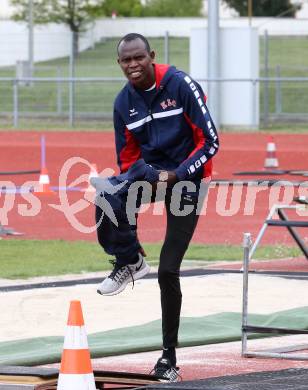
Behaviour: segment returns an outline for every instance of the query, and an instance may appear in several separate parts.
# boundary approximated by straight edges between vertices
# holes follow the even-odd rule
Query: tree
[[[90,0],[33,0],[33,20],[34,24],[44,24],[52,22],[55,23],[62,23],[67,25],[73,33],[73,39],[74,55],[78,56],[78,48],[79,34],[84,31],[88,23],[94,20],[98,15],[97,8],[97,4],[95,4]],[[13,14],[13,19],[18,21],[28,21],[29,5],[29,0],[11,0],[11,4],[15,7],[15,11]]]
[[[278,16],[285,17],[295,17],[296,11],[300,9],[300,6],[292,4],[290,0],[252,0],[252,11],[253,16],[260,17],[274,17]],[[229,7],[234,8],[238,12],[240,16],[247,16],[248,12],[248,0],[223,0]]]
[[[146,0],[144,7],[144,11],[143,12],[144,16],[159,16],[157,17],[165,16],[178,17],[201,16],[201,12],[203,0]]]
[[[142,15],[142,11],[143,7],[141,3],[141,0],[104,0],[102,4],[98,7],[101,11],[102,16],[103,15],[110,16],[115,12],[117,16],[121,16],[128,17],[134,16],[138,17]]]

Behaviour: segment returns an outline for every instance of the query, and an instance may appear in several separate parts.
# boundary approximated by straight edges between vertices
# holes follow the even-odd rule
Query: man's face
[[[138,38],[131,41],[126,42],[122,41],[118,49],[119,55],[118,62],[123,72],[130,82],[136,87],[142,89],[148,89],[154,84],[155,80],[155,76],[154,72],[153,63],[155,55],[154,51],[148,52],[146,49],[145,43],[140,39]]]

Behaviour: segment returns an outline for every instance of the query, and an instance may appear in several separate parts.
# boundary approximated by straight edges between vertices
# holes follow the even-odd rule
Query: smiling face
[[[148,52],[145,43],[139,38],[129,41],[122,41],[118,48],[118,62],[123,72],[130,82],[136,87],[144,90],[149,88],[153,85],[155,81],[155,77],[153,64],[155,56],[154,51]]]

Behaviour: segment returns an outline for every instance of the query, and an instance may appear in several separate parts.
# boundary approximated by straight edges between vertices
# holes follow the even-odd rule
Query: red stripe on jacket
[[[191,157],[196,151],[200,150],[204,147],[206,140],[206,138],[202,130],[194,124],[186,113],[184,113],[184,115],[185,119],[191,128],[192,130],[195,147],[188,157]],[[212,175],[212,168],[213,166],[212,159],[211,159],[205,163],[203,167],[203,177],[208,177]]]
[[[168,70],[170,66],[171,65],[163,64],[153,64],[154,66],[155,77],[156,85],[156,89],[159,87],[164,76]]]
[[[125,132],[126,144],[121,151],[119,155],[120,163],[120,168],[121,172],[126,172],[134,162],[141,158],[141,150],[138,142],[134,137],[132,133],[126,128],[125,127]]]

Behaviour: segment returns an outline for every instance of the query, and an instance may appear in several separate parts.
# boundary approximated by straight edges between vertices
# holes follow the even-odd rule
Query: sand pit
[[[156,279],[138,280],[132,290],[129,286],[122,294],[111,297],[102,297],[96,293],[96,285],[81,285],[70,287],[65,287],[38,289],[0,293],[0,308],[1,312],[0,323],[0,342],[28,338],[44,336],[63,336],[65,329],[70,300],[81,299],[88,334],[118,328],[143,324],[160,318],[160,305],[159,288]],[[182,317],[204,316],[222,312],[242,312],[242,274],[219,274],[217,275],[185,277],[181,280],[183,296]],[[249,275],[249,312],[257,314],[267,314],[299,307],[308,306],[307,281],[260,275]]]

